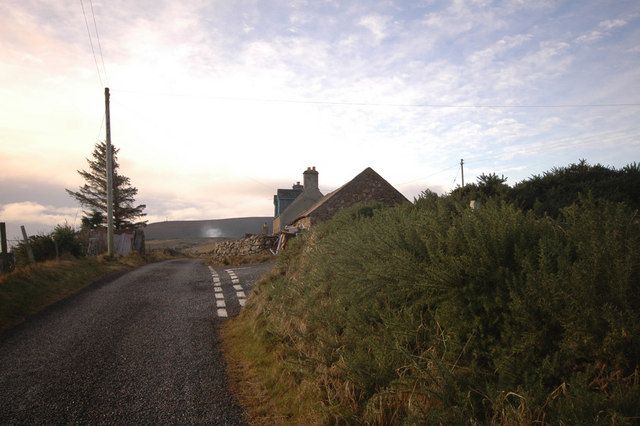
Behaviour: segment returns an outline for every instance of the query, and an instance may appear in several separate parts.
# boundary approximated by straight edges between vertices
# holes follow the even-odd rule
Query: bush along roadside
[[[356,205],[294,240],[280,258],[272,274],[256,286],[245,310],[224,328],[225,344],[231,366],[244,375],[245,396],[256,424],[278,420],[293,423],[451,424],[464,423],[520,424],[533,422],[579,424],[607,423],[630,424],[640,419],[640,223],[635,212],[620,204],[583,198],[576,204],[562,209],[557,217],[540,216],[494,200],[473,211],[453,197],[427,196],[412,205],[389,209]]]

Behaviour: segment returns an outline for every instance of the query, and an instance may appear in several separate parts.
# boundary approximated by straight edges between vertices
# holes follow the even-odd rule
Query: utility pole
[[[463,167],[464,161],[462,158],[460,161],[461,173],[461,177],[462,187],[464,187],[464,171]]]
[[[107,254],[109,258],[113,257],[114,253],[113,204],[113,164],[111,140],[110,119],[110,97],[109,88],[105,87],[104,93],[105,97],[105,114],[106,136],[106,174],[107,196]]]

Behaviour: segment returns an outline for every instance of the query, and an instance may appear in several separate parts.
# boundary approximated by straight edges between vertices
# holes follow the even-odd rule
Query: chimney
[[[318,173],[315,169],[314,165],[313,168],[308,167],[306,171],[303,173],[304,181],[304,191],[314,190],[317,191],[319,190],[318,185]]]
[[[297,182],[295,182],[297,183],[293,185],[292,189],[297,190],[303,190],[303,186],[301,185],[299,181]]]

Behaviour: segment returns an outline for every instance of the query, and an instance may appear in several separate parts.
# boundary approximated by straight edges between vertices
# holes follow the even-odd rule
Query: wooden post
[[[110,119],[110,97],[109,88],[105,88],[104,92],[105,98],[105,115],[106,137],[106,174],[107,196],[107,253],[108,257],[114,257],[114,251],[113,206],[113,164],[111,138]]]
[[[1,251],[2,255],[6,255],[8,252],[6,234],[6,226],[5,222],[0,222],[0,239]]]
[[[4,273],[4,272],[9,270],[8,257],[7,249],[6,230],[6,226],[4,222],[0,222],[0,243],[1,247],[0,262],[0,274]]]
[[[21,224],[21,229],[23,237],[24,242],[26,247],[28,256],[30,263],[35,263],[35,260],[32,248],[29,242],[27,234],[24,226],[22,225]]]

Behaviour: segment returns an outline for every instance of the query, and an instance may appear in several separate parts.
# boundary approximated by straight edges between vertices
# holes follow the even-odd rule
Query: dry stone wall
[[[278,237],[265,235],[254,235],[242,239],[221,241],[215,244],[213,248],[209,253],[212,256],[218,258],[254,255],[266,252],[275,247],[274,246]]]

